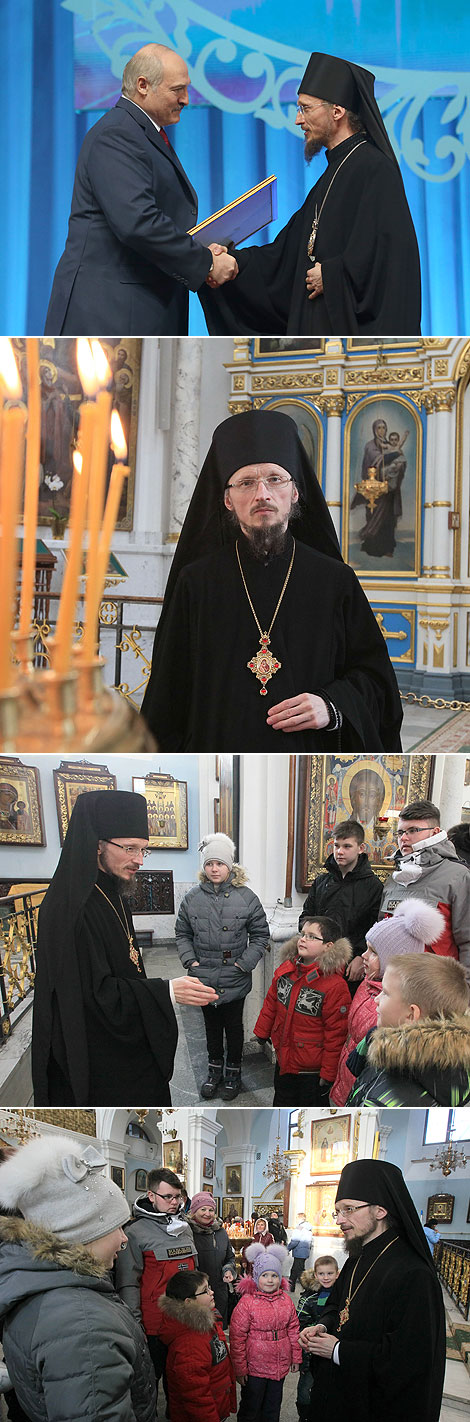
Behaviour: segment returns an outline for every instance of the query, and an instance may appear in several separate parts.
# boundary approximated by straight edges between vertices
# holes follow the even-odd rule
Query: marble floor
[[[190,1106],[202,1103],[198,1089],[205,1078],[207,1070],[207,1056],[204,1023],[200,1009],[191,1007],[176,1007],[179,1035],[174,1072],[171,1084],[172,1102],[174,1106]],[[262,1048],[250,1043],[244,1051],[242,1078],[243,1090],[236,1099],[237,1106],[271,1106],[273,1098],[273,1067],[263,1054]],[[173,940],[160,940],[153,948],[145,951],[144,958],[146,971],[149,977],[171,978],[184,975]],[[219,1095],[213,1098],[213,1105],[224,1105],[223,1098]]]

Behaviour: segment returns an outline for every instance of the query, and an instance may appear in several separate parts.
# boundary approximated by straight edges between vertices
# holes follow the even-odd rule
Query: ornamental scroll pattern
[[[194,0],[114,0],[61,0],[62,8],[72,12],[82,23],[97,50],[109,60],[109,74],[120,78],[125,63],[136,50],[148,42],[171,44],[187,62],[194,91],[206,102],[229,113],[257,117],[274,129],[295,131],[296,92],[310,53],[255,33],[214,14]],[[402,157],[412,172],[427,182],[442,183],[457,178],[470,154],[470,76],[466,72],[410,70],[378,67],[376,71],[380,107],[397,157]],[[429,153],[419,135],[426,107],[440,103],[440,122],[437,138],[435,124],[430,125]],[[110,86],[104,71],[101,107],[106,107]],[[214,65],[222,76],[219,85],[213,73]],[[229,80],[232,87],[231,94],[224,92]],[[235,83],[240,96],[232,94]]]

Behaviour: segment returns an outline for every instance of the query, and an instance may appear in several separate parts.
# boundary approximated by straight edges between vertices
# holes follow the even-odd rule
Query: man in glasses
[[[419,335],[421,296],[418,246],[400,169],[374,94],[374,74],[342,58],[316,52],[312,54],[299,86],[296,124],[304,136],[306,162],[325,149],[327,164],[304,202],[271,244],[241,248],[237,255],[239,274],[230,285],[211,292],[205,287],[199,291],[210,334],[317,335]]]
[[[428,800],[412,801],[400,811],[397,830],[398,849],[394,859],[396,867],[385,886],[380,909],[380,918],[390,916],[402,900],[413,896],[428,901],[445,915],[446,927],[440,939],[428,950],[443,956],[452,956],[461,962],[470,978],[470,872],[458,858],[454,846],[440,827],[440,812],[438,807]]]
[[[198,1262],[193,1233],[183,1210],[182,1186],[177,1174],[162,1166],[149,1172],[147,1194],[137,1199],[133,1207],[133,1221],[126,1230],[128,1242],[126,1262],[122,1253],[116,1261],[116,1287],[121,1297],[141,1324],[146,1334],[150,1353],[155,1370],[157,1385],[164,1372],[167,1349],[159,1337],[161,1316],[158,1300],[165,1292],[168,1281],[175,1273],[198,1268]]]
[[[355,573],[343,563],[329,509],[293,420],[278,410],[244,410],[223,421],[216,430],[188,509],[169,576],[154,645],[151,675],[142,710],[162,750],[273,752],[388,750],[400,749],[401,703],[385,642]]]
[[[108,790],[83,793],[76,799],[59,862],[39,913],[36,977],[33,1016],[32,1063],[35,1105],[126,1105],[137,1098],[152,1106],[170,1104],[169,1083],[172,1074],[178,1034],[174,1003],[204,1006],[218,996],[196,978],[148,979],[136,939],[127,899],[148,849],[149,836],[146,799],[135,793]]]
[[[400,1168],[381,1160],[363,1159],[348,1164],[340,1174],[334,1214],[343,1235],[349,1257],[330,1293],[319,1324],[302,1330],[299,1341],[315,1360],[311,1407],[311,1419],[325,1416],[331,1422],[398,1422],[398,1418],[418,1422],[439,1422],[445,1365],[445,1318],[440,1284],[420,1221]]]

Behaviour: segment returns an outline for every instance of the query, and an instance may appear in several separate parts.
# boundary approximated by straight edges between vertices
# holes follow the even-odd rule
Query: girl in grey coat
[[[201,1096],[208,1100],[215,1096],[224,1075],[224,1031],[227,1045],[225,1080],[220,1093],[224,1100],[234,1100],[241,1088],[241,1063],[243,1047],[243,1003],[252,986],[252,972],[269,942],[269,928],[264,910],[258,898],[246,885],[246,874],[243,868],[234,862],[235,846],[227,835],[221,833],[205,837],[201,844],[202,864],[199,882],[182,900],[175,927],[178,952],[184,967],[206,985],[214,987],[218,995],[217,1002],[203,1009],[209,1061],[208,1076],[201,1089]]]
[[[0,1218],[0,1313],[5,1361],[19,1401],[31,1422],[79,1422],[85,1418],[106,1422],[154,1422],[156,1405],[155,1380],[143,1330],[114,1290],[109,1273],[117,1251],[127,1243],[122,1227],[129,1214],[129,1206],[119,1187],[100,1173],[105,1160],[92,1147],[84,1151],[71,1137],[34,1139],[0,1167],[0,1207],[19,1208],[27,1218]]]

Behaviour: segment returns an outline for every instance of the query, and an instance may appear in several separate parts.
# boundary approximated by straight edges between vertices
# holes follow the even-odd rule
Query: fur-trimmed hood
[[[318,959],[308,965],[298,958],[297,946],[300,935],[296,934],[282,946],[283,960],[289,959],[293,963],[299,962],[302,967],[310,969],[315,966],[324,976],[330,976],[337,972],[341,973],[350,961],[353,955],[352,946],[348,939],[344,937],[337,939],[329,951],[319,954]]]
[[[73,1271],[81,1275],[103,1278],[110,1274],[106,1265],[97,1260],[86,1246],[77,1242],[69,1242],[53,1232],[24,1219],[0,1215],[0,1240],[5,1243],[25,1245],[33,1258],[44,1264]]]
[[[244,886],[248,881],[248,874],[244,867],[235,862],[232,869],[229,874],[227,879],[223,881],[218,887],[221,888],[229,883],[236,888]],[[201,869],[198,874],[199,883],[203,886],[207,885],[214,889],[214,886],[207,877],[204,870]]]
[[[464,1014],[454,1014],[449,1018],[440,1017],[436,1019],[423,1018],[416,1022],[409,1022],[393,1027],[378,1027],[372,1037],[367,1056],[368,1066],[420,1077],[430,1071],[437,1073],[462,1069],[470,1073],[470,1013]]]
[[[178,1300],[163,1293],[158,1300],[160,1308],[166,1319],[174,1321],[185,1329],[191,1329],[202,1334],[211,1333],[215,1322],[215,1310],[208,1311],[207,1307],[201,1304],[196,1297],[183,1300]]]
[[[113,1295],[114,1291],[109,1272],[105,1265],[96,1259],[84,1245],[62,1239],[51,1231],[23,1219],[0,1216],[0,1317],[2,1318],[20,1303],[34,1296],[66,1287],[84,1287]]]

